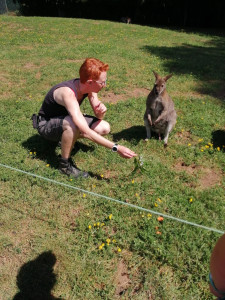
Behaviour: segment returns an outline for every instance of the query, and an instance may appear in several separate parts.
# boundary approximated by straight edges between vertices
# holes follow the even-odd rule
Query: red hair
[[[85,82],[90,79],[94,80],[98,80],[101,73],[104,72],[108,71],[109,67],[108,64],[106,64],[99,60],[94,58],[87,58],[81,66],[79,71],[81,84],[82,83],[86,83]]]

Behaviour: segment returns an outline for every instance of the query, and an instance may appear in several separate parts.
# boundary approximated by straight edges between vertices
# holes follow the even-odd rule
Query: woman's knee
[[[96,124],[97,125],[93,124],[94,125],[90,128],[92,129],[96,132],[101,135],[107,135],[110,131],[110,124],[107,122],[103,120],[101,120],[100,123]]]
[[[71,136],[71,137],[75,137],[75,136],[79,135],[79,131],[78,129],[72,121],[70,117],[68,118],[66,117],[63,121],[63,133],[64,133]]]

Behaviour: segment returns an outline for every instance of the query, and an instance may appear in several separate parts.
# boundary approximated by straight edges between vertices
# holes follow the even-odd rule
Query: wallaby
[[[153,88],[149,94],[146,101],[146,110],[144,116],[144,123],[146,128],[147,134],[146,140],[151,139],[151,131],[157,132],[161,141],[161,134],[163,135],[164,147],[168,146],[167,145],[169,133],[170,133],[176,123],[176,119],[177,117],[173,102],[166,90],[166,81],[173,75],[171,74],[164,77],[160,77],[160,75],[153,71],[156,79],[155,83]]]
[[[131,23],[131,18],[129,17],[122,17],[120,20],[121,22],[129,24]]]

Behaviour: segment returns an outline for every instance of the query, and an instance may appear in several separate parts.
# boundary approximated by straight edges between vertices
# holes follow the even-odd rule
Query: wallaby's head
[[[159,73],[158,75],[154,70],[153,72],[154,74],[156,79],[153,90],[154,90],[154,91],[156,95],[160,95],[166,88],[166,82],[171,76],[172,78],[172,74],[170,74],[164,77],[160,77]]]

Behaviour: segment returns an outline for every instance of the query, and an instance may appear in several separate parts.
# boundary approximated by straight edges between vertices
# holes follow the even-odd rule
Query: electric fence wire
[[[129,203],[116,199],[106,196],[89,191],[78,187],[73,186],[51,179],[32,173],[15,168],[4,164],[0,163],[0,167],[2,167],[16,171],[25,174],[29,176],[35,177],[49,182],[63,186],[68,188],[77,190],[94,196],[95,197],[103,198],[104,199],[134,208],[142,211],[150,213],[156,215],[162,216],[165,218],[173,220],[182,223],[196,227],[206,230],[211,231],[218,233],[223,234],[225,233],[224,231],[202,225],[179,218],[149,209],[145,208]]]

